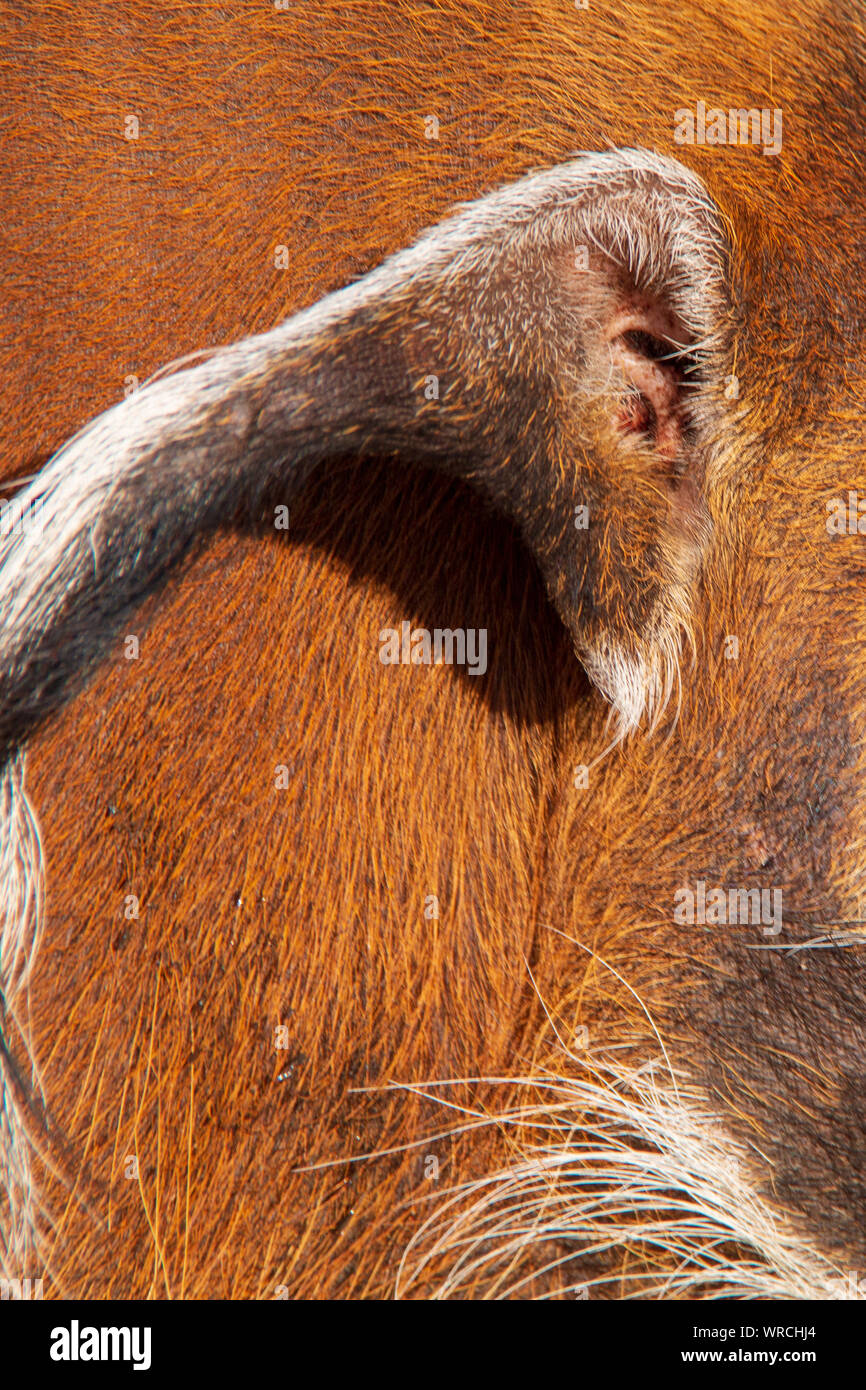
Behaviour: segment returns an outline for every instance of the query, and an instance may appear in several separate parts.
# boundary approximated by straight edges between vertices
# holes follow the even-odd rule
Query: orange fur
[[[594,1047],[621,1046],[639,1063],[659,1051],[650,1023],[608,965],[646,1002],[675,1061],[706,1086],[736,1136],[752,1139],[768,1161],[754,1179],[816,1246],[855,1267],[864,1194],[850,1176],[863,1145],[855,1012],[862,972],[854,959],[802,959],[804,1009],[837,992],[806,1030],[787,1002],[772,1018],[780,963],[671,926],[672,893],[684,879],[742,883],[770,856],[790,902],[812,922],[854,917],[866,867],[860,736],[864,699],[862,538],[827,543],[824,501],[862,485],[861,96],[853,54],[858,19],[764,0],[741,14],[694,5],[562,7],[413,2],[171,10],[148,0],[131,11],[38,0],[26,16],[5,13],[1,79],[12,119],[0,159],[9,206],[2,312],[16,350],[4,367],[8,406],[0,425],[9,474],[30,471],[80,425],[169,359],[261,329],[368,269],[460,201],[579,150],[636,143],[684,158],[704,179],[728,223],[742,417],[706,494],[716,532],[695,612],[700,645],[676,728],[610,752],[579,791],[572,774],[606,749],[606,707],[590,689],[518,539],[458,486],[361,462],[312,485],[286,540],[224,534],[136,622],[141,659],[116,658],[33,745],[28,772],[48,862],[48,927],[32,983],[33,1033],[52,1123],[37,1181],[56,1220],[46,1258],[46,1293],[98,1297],[338,1297],[390,1295],[401,1252],[439,1195],[423,1159],[438,1158],[442,1185],[495,1170],[519,1142],[505,1126],[451,1138],[441,1106],[386,1089],[392,1083],[525,1074],[556,1061],[556,1036],[586,1026]],[[481,690],[458,670],[382,667],[376,659],[378,631],[402,621],[489,628],[492,665]],[[750,149],[677,149],[672,114],[702,96],[726,105],[779,105],[786,113],[786,145],[776,161]],[[482,1081],[459,1090],[481,1111],[498,1105],[498,1089]],[[525,1294],[557,1288],[524,1250]],[[756,1019],[749,1047],[735,1003],[747,997]],[[442,1257],[411,1292],[427,1295],[446,1269]],[[641,1268],[641,1248],[621,1252],[622,1278]],[[123,140],[125,113],[140,115],[139,140]],[[726,634],[740,634],[740,661],[724,660]],[[426,114],[439,114],[440,141],[424,140]],[[274,269],[274,246],[289,247],[289,270]],[[139,920],[123,919],[127,894],[140,899]],[[808,1190],[825,1154],[824,1195]],[[276,765],[289,767],[289,789],[274,789]]]

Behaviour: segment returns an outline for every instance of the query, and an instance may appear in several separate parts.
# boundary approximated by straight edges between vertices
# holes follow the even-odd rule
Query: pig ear
[[[439,432],[450,432],[447,466],[463,475],[517,521],[588,673],[616,711],[619,733],[636,727],[645,713],[658,718],[679,678],[679,654],[684,636],[691,636],[692,592],[710,527],[704,490],[711,473],[715,438],[729,425],[727,247],[721,217],[700,181],[678,162],[643,150],[612,150],[545,171],[478,202],[426,236],[416,249],[428,259],[412,288],[423,333],[403,338],[412,370],[421,373],[424,362],[443,363],[443,388],[437,416]]]
[[[645,716],[652,727],[681,683],[680,656],[684,645],[695,646],[694,603],[697,580],[711,529],[707,499],[719,446],[730,432],[733,408],[724,393],[730,380],[728,248],[721,217],[700,181],[678,163],[641,151],[619,151],[597,160],[592,196],[581,206],[576,231],[589,248],[570,266],[571,247],[560,256],[558,282],[582,329],[583,351],[577,379],[577,398],[593,398],[597,428],[584,478],[598,531],[581,553],[579,575],[569,568],[568,545],[557,548],[556,575],[570,577],[557,603],[589,675],[611,704],[618,736],[636,729]],[[605,448],[605,429],[616,438],[614,448]]]
[[[609,151],[537,174],[470,204],[361,280],[266,333],[215,352],[198,365],[156,381],[100,417],[68,443],[16,502],[23,510],[38,502],[38,527],[0,536],[0,763],[81,683],[134,605],[161,582],[204,534],[272,501],[289,502],[314,470],[355,449],[385,452],[402,468],[416,462],[463,478],[518,524],[590,676],[615,707],[623,730],[663,706],[672,686],[705,524],[701,495],[723,308],[722,239],[716,214],[700,182],[678,163],[643,151]],[[589,510],[589,529],[575,527],[576,507]]]

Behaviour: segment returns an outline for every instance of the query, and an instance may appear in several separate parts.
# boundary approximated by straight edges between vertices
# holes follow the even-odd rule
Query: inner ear
[[[625,297],[625,301],[614,313],[605,331],[615,378],[623,388],[614,415],[615,426],[624,434],[641,436],[671,468],[670,480],[673,484],[685,470],[686,456],[691,434],[691,401],[699,382],[694,343],[683,322],[660,302],[636,293]]]

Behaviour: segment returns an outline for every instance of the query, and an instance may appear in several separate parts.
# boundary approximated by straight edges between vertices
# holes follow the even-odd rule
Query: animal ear
[[[392,394],[375,409],[380,442],[398,450],[402,465],[417,460],[466,480],[518,524],[589,676],[612,706],[619,735],[659,718],[679,681],[683,641],[693,642],[691,599],[710,528],[705,494],[715,440],[730,422],[723,389],[728,378],[726,247],[721,218],[701,182],[678,162],[639,150],[612,150],[542,172],[469,205],[365,283],[370,296],[357,322],[363,326],[365,369],[357,378],[389,384]]]
[[[724,388],[729,377],[727,247],[721,218],[702,183],[678,162],[641,150],[610,150],[529,177],[462,209],[365,282],[366,302],[355,324],[363,329],[363,347],[354,352],[358,380],[388,385],[374,412],[379,443],[397,449],[402,466],[416,459],[466,480],[518,524],[591,680],[612,704],[619,735],[659,718],[680,678],[679,658],[684,640],[692,641],[692,594],[710,529],[705,494],[716,440],[731,423]]]
[[[619,734],[636,728],[645,713],[655,722],[680,679],[679,658],[684,639],[691,641],[693,590],[710,530],[706,491],[718,443],[730,431],[734,409],[726,398],[730,370],[727,246],[721,218],[700,181],[676,162],[635,150],[585,158],[550,175],[569,179],[569,191],[535,188],[544,209],[516,242],[523,245],[521,265],[511,260],[509,280],[514,287],[511,339],[526,342],[525,396],[518,416],[524,441],[548,439],[518,470],[527,493],[510,502],[588,673],[614,707]]]
[[[615,708],[620,732],[636,727],[645,711],[657,718],[678,681],[681,638],[690,632],[691,594],[709,529],[704,487],[711,472],[713,442],[728,422],[727,249],[720,217],[701,182],[678,162],[635,149],[588,156],[526,180],[466,210],[471,246],[451,263],[423,307],[436,345],[427,357],[446,361],[455,419],[473,419],[461,470],[519,523],[587,671]],[[456,223],[431,232],[423,244],[432,250],[453,236]],[[452,440],[452,466],[460,467],[459,440]]]
[[[591,677],[615,706],[622,730],[636,726],[644,709],[658,713],[671,691],[706,525],[703,492],[724,350],[724,245],[718,217],[700,182],[677,162],[640,151],[609,151],[536,174],[468,206],[362,280],[265,334],[220,350],[198,365],[155,382],[98,418],[55,457],[18,503],[40,507],[38,535],[14,530],[0,541],[0,756],[7,755],[81,680],[136,602],[156,586],[198,538],[244,511],[289,501],[314,469],[355,448],[388,452],[400,468],[418,462],[463,478],[517,522]]]

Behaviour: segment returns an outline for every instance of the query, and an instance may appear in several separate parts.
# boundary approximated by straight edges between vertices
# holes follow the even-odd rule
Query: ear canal
[[[674,472],[684,469],[690,419],[689,388],[699,384],[693,346],[684,330],[679,335],[663,322],[664,314],[637,310],[628,315],[624,323],[617,323],[610,333],[611,361],[622,376],[627,388],[616,421],[623,432],[641,435],[648,440]]]
[[[21,507],[39,506],[39,534],[13,532],[0,542],[0,761],[80,685],[133,606],[154,589],[204,534],[270,502],[289,503],[315,469],[352,450],[387,452],[404,468],[417,462],[464,479],[518,524],[590,675],[632,726],[636,710],[661,702],[660,651],[671,651],[690,579],[655,466],[660,459],[675,476],[685,432],[703,417],[683,407],[694,376],[706,382],[719,356],[724,297],[722,236],[714,210],[700,182],[678,163],[642,151],[611,151],[536,174],[467,206],[368,276],[267,333],[215,352],[206,361],[155,382],[98,418],[65,446],[19,499]],[[590,251],[587,276],[562,271],[577,246]],[[575,507],[588,502],[592,525],[575,530]]]

